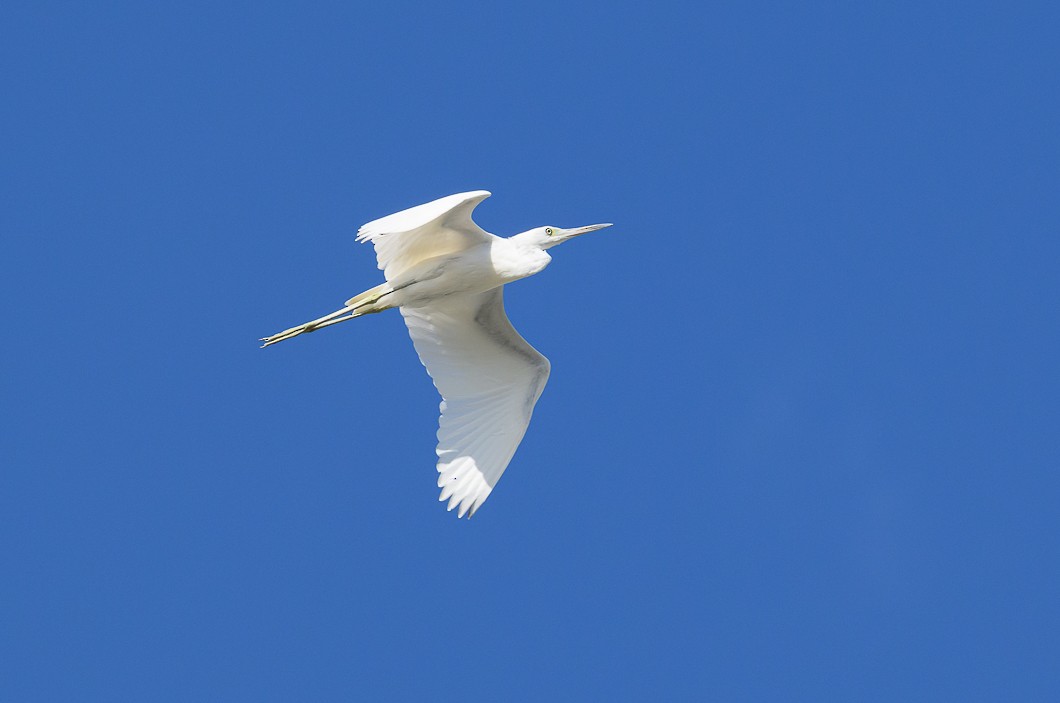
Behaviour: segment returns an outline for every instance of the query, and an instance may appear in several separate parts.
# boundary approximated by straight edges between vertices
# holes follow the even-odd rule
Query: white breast
[[[551,256],[541,248],[520,243],[514,242],[510,239],[498,239],[491,242],[490,256],[494,270],[505,283],[510,282],[541,272],[551,261]]]

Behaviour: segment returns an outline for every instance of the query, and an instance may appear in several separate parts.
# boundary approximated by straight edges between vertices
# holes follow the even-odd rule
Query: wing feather
[[[472,191],[449,196],[372,221],[358,228],[357,242],[371,242],[375,247],[379,267],[388,281],[420,262],[432,257],[457,252],[488,240],[490,235],[472,221],[472,210],[491,194],[487,191]]]
[[[449,510],[457,506],[459,516],[476,511],[487,498],[506,468],[525,434],[535,405],[548,379],[550,368],[548,360],[523,339],[512,326],[504,311],[502,286],[485,293],[452,295],[419,307],[402,307],[401,311],[418,354],[442,397],[437,446],[440,500],[449,500]]]

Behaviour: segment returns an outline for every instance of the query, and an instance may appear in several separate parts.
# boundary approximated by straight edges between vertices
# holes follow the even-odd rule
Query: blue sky
[[[0,349],[0,698],[7,700],[725,700],[1056,700],[1060,695],[1058,266],[1060,259],[1059,13],[1047,3],[652,3],[648,4],[186,3],[6,3],[0,13],[0,293],[5,331]],[[554,250],[551,268],[507,292],[507,311],[521,333],[552,360],[553,372],[524,443],[489,501],[469,524],[436,503],[433,443],[438,401],[397,314],[377,315],[262,351],[256,339],[323,313],[381,280],[371,250],[352,241],[358,224],[443,195],[482,187],[495,193],[475,214],[484,228],[504,236],[539,225],[617,224]]]

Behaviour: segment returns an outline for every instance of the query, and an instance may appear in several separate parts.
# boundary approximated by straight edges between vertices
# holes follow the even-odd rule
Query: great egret
[[[550,372],[550,362],[521,337],[508,320],[503,305],[503,285],[542,271],[552,259],[546,250],[580,235],[607,227],[610,223],[567,229],[545,225],[504,239],[488,233],[471,221],[472,210],[491,193],[483,190],[448,196],[365,224],[358,231],[357,242],[372,242],[386,282],[348,300],[341,310],[266,338],[263,348],[287,339],[368,314],[399,307],[418,354],[442,397],[437,446],[440,500],[449,500],[448,510],[458,507],[458,517],[474,514],[490,494],[519,446]]]

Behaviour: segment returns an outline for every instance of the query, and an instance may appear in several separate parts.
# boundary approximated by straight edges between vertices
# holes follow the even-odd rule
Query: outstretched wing
[[[486,241],[491,236],[472,221],[471,216],[475,207],[491,194],[487,191],[474,191],[449,196],[372,221],[358,228],[357,242],[373,242],[379,266],[388,281],[420,262],[439,255],[454,253]]]
[[[549,362],[516,332],[504,312],[502,286],[480,294],[457,294],[436,300],[425,306],[400,308],[418,354],[442,397],[437,446],[440,500],[449,500],[448,510],[459,506],[458,515],[473,514],[487,498],[506,468],[525,434],[535,405],[547,381],[550,370]]]

